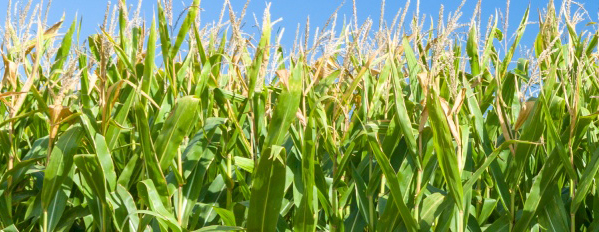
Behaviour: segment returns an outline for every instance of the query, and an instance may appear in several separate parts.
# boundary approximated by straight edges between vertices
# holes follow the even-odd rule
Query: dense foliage
[[[599,231],[599,190],[596,183],[599,167],[599,65],[597,25],[576,25],[590,17],[586,11],[569,0],[556,8],[551,1],[536,24],[529,24],[528,9],[516,29],[508,34],[507,12],[490,17],[486,30],[481,30],[480,2],[468,22],[462,25],[460,8],[445,18],[442,10],[436,23],[417,13],[405,21],[410,1],[391,23],[381,22],[375,31],[372,19],[359,25],[355,17],[339,26],[336,12],[322,29],[306,25],[304,32],[297,31],[293,49],[280,46],[281,33],[275,35],[267,6],[256,37],[243,32],[245,10],[236,13],[226,0],[219,21],[203,25],[199,20],[199,0],[195,0],[178,21],[169,2],[159,2],[156,19],[143,20],[121,0],[118,5],[108,7],[106,18],[96,34],[80,39],[80,20],[46,26],[44,5],[23,5],[8,13],[2,40],[3,76],[0,88],[0,227],[5,231],[207,231],[230,230],[269,231]],[[539,27],[531,50],[518,45],[527,27]]]

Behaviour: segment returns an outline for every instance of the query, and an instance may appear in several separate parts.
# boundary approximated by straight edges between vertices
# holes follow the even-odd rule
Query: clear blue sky
[[[283,21],[275,25],[274,32],[281,27],[286,28],[282,43],[288,47],[293,41],[296,28],[298,23],[304,26],[307,16],[310,16],[311,26],[311,32],[314,32],[316,26],[322,27],[327,19],[343,0],[273,0],[271,7],[272,20],[283,17]],[[98,32],[99,24],[103,22],[104,13],[108,0],[53,0],[48,20],[50,25],[59,20],[64,11],[66,18],[66,22],[70,23],[74,18],[76,14],[83,19],[82,37]],[[508,35],[512,35],[516,29],[528,4],[532,7],[529,21],[538,21],[538,12],[546,7],[548,1],[534,0],[511,0]],[[436,22],[441,3],[445,9],[445,17],[451,11],[455,11],[461,0],[421,0],[420,13],[432,16]],[[357,0],[358,19],[361,23],[369,16],[374,19],[374,26],[378,26],[381,3],[377,0]],[[217,20],[224,1],[220,0],[202,0],[201,5],[202,10],[201,15],[202,24]],[[253,12],[260,20],[266,1],[261,0],[252,0],[246,14],[244,31],[255,34]],[[495,0],[483,0],[482,7],[483,25],[486,25],[486,19],[497,10],[504,11],[506,7],[505,1]],[[406,0],[387,0],[385,7],[385,19],[390,22],[399,8],[404,6]],[[599,7],[599,0],[580,0],[589,12],[593,21],[599,21],[598,11]],[[156,0],[144,0],[142,6],[142,17],[150,21],[157,5]],[[352,0],[347,0],[339,12],[338,25],[342,23],[344,14],[349,21],[352,15]],[[463,9],[462,23],[468,22],[474,10],[477,0],[468,0]],[[523,45],[530,47],[534,38],[537,25],[530,25],[522,41]],[[191,4],[192,0],[173,0],[175,19],[184,7]],[[246,0],[231,0],[234,10],[239,14]],[[412,0],[407,18],[411,16],[416,7],[416,0]],[[6,12],[7,0],[2,0],[0,4],[0,12]],[[139,0],[127,0],[127,4],[135,8]],[[4,26],[5,17],[0,17],[0,25]],[[556,8],[561,4],[561,0],[556,0]],[[578,29],[585,29],[583,24],[579,24]],[[112,0],[113,5],[119,0]],[[13,9],[16,1],[13,0]],[[34,0],[35,4],[40,0]],[[592,31],[596,29],[586,28]],[[428,19],[426,25],[430,23]]]

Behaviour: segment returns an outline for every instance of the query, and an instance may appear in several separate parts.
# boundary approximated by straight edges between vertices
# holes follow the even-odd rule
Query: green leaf
[[[530,5],[526,8],[526,9],[523,17],[516,32],[516,36],[514,41],[507,54],[506,54],[502,63],[500,73],[505,73],[512,59],[514,53],[524,33],[528,20]]]
[[[236,156],[235,155],[234,159],[237,166],[245,171],[250,172],[248,173],[253,173],[254,169],[254,162],[252,159]]]
[[[270,13],[267,8],[264,13],[264,17],[263,21],[261,38],[256,51],[255,56],[251,65],[248,71],[249,82],[248,85],[249,90],[248,97],[252,99],[257,84],[260,84],[258,87],[262,86],[258,81],[259,76],[263,68],[263,63],[267,64],[268,61],[270,50],[271,24],[270,19]]]
[[[454,203],[452,199],[444,196],[440,193],[433,193],[425,198],[423,202],[422,209],[423,209],[420,213],[420,227],[421,231],[429,231],[429,230],[433,224],[434,220],[438,218],[443,211],[447,209],[451,209],[451,207]]]
[[[158,2],[158,23],[159,21],[158,27],[160,35],[161,46],[163,59],[164,63],[167,64],[170,62],[170,54],[171,44],[168,27],[167,22],[165,15],[165,11],[161,3],[162,2]]]
[[[95,147],[98,159],[99,159],[103,175],[105,176],[109,191],[115,191],[117,182],[117,177],[114,166],[112,157],[110,153],[105,140],[103,136],[99,134],[96,134],[95,139]]]
[[[85,178],[85,182],[91,191],[91,198],[100,204],[96,209],[99,210],[99,214],[94,216],[94,221],[98,226],[101,231],[107,230],[108,224],[108,213],[107,198],[106,192],[107,192],[104,174],[99,160],[97,156],[92,154],[88,154],[84,155],[76,155],[74,158],[74,162],[78,169],[80,174]]]
[[[288,130],[295,117],[300,102],[303,72],[301,65],[297,65],[293,70],[287,86],[278,97],[273,116],[270,123],[266,140],[257,165],[252,184],[250,203],[247,222],[247,228],[251,231],[276,231],[277,221],[272,219],[278,217],[283,197],[286,177],[285,164],[286,154],[284,148],[279,146],[283,143]]]
[[[153,83],[154,76],[155,54],[156,35],[155,20],[156,19],[152,19],[152,22],[148,39],[146,53],[145,58],[143,75],[143,79],[141,83],[141,90],[145,93],[149,95],[150,93],[150,88],[152,81]],[[147,105],[147,99],[142,97],[140,101],[142,105]]]
[[[213,163],[215,158],[215,153],[212,149],[208,148],[215,129],[220,125],[221,125],[226,121],[220,118],[209,118],[203,129],[198,132],[189,143],[183,154],[186,160],[183,164],[183,177],[187,181],[183,187],[182,203],[179,206],[184,214],[178,216],[183,218],[182,223],[183,226],[187,225],[190,216],[202,189],[202,187],[205,183],[205,176],[208,169]]]
[[[63,39],[60,47],[55,56],[54,62],[52,65],[51,69],[51,73],[54,73],[58,71],[63,69],[63,66],[69,55],[69,52],[71,48],[72,40],[75,29],[75,28],[77,24],[76,18],[72,23],[65,35]],[[59,76],[57,72],[54,76]],[[51,79],[55,79],[54,77]]]
[[[49,231],[53,231],[59,224],[62,219],[64,213],[67,206],[67,202],[71,193],[73,181],[73,173],[71,170],[65,177],[58,189],[58,191],[50,198],[52,199],[48,206],[47,210],[48,211],[44,210],[44,219],[42,222],[44,227]],[[42,196],[42,203],[43,201],[43,194]],[[72,160],[71,163],[72,166]]]
[[[303,191],[300,202],[298,206],[298,210],[295,215],[294,222],[294,229],[304,231],[316,231],[316,225],[317,207],[316,200],[316,192],[317,190],[315,184],[315,158],[316,148],[315,144],[317,128],[316,127],[316,120],[313,114],[308,120],[308,125],[305,130],[304,136],[304,140],[301,163],[301,175],[303,186]]]
[[[245,230],[245,229],[241,227],[223,226],[209,226],[196,230],[192,231],[195,232],[204,232],[229,231],[236,231]]]
[[[460,169],[458,166],[457,154],[452,140],[448,122],[441,106],[440,100],[435,91],[429,94],[427,106],[429,114],[429,120],[433,133],[434,147],[439,164],[446,182],[450,190],[450,194],[453,198],[459,210],[463,209],[462,205],[463,189],[461,180]]]
[[[112,213],[113,219],[117,228],[123,228],[123,231],[136,231],[139,224],[139,217],[133,213],[137,211],[137,209],[135,200],[132,196],[122,185],[117,185],[116,191],[111,193],[111,197],[109,198],[111,201],[111,205],[113,209]]]
[[[164,225],[168,226],[171,231],[181,232],[182,230],[179,226],[177,221],[174,216],[162,203],[161,198],[164,196],[160,196],[154,184],[151,179],[147,179],[140,182],[137,185],[138,192],[140,196],[144,201],[149,206],[151,210],[150,212],[158,216],[158,220]]]
[[[417,156],[417,147],[416,138],[413,133],[412,124],[405,104],[404,95],[403,95],[399,77],[399,73],[395,65],[392,65],[394,74],[393,77],[393,86],[395,101],[395,109],[396,117],[394,117],[396,123],[400,128],[408,145],[408,151],[416,165],[416,169],[421,169],[420,159]]]
[[[483,231],[494,232],[509,232],[509,230],[510,220],[508,215],[506,215],[501,217],[494,222],[488,227]]]
[[[471,25],[469,32],[466,49],[467,53],[470,58],[470,64],[472,72],[472,75],[475,76],[479,75],[481,71],[480,69],[479,56],[478,50],[477,31],[476,32],[477,27],[475,25]]]
[[[217,207],[214,207],[214,209],[218,214],[223,222],[226,226],[234,227],[236,226],[235,221],[235,217],[232,211],[225,209]]]
[[[562,201],[561,195],[559,191],[552,191],[555,193],[539,212],[539,222],[540,226],[548,231],[569,231],[569,225],[567,217],[567,212]]]
[[[171,115],[167,119],[160,134],[156,140],[155,146],[156,150],[156,156],[158,157],[161,170],[167,171],[172,162],[173,159],[177,154],[179,147],[185,136],[187,136],[191,128],[189,123],[195,121],[197,117],[197,111],[199,104],[199,99],[192,96],[187,96],[177,100],[176,105]]]
[[[70,172],[73,164],[73,156],[76,152],[79,145],[80,141],[84,134],[83,129],[79,126],[73,126],[60,136],[55,146],[54,145],[45,172],[42,191],[42,207],[44,211],[48,211],[50,203],[54,198],[54,195],[58,192],[61,187],[63,182]]]
[[[578,209],[580,205],[585,199],[599,169],[599,147],[594,152],[592,156],[591,160],[586,166],[578,184],[575,192],[576,194],[571,204],[570,211],[571,213],[575,213]]]
[[[175,57],[178,52],[180,47],[184,40],[186,38],[192,24],[196,21],[196,17],[200,7],[200,0],[193,0],[192,6],[191,4],[188,9],[189,11],[182,24],[179,30],[175,43],[171,48],[170,53],[170,57]]]
[[[377,140],[374,134],[368,134],[368,141],[371,149],[387,180],[386,182],[390,189],[393,196],[394,202],[397,206],[400,214],[409,232],[410,231],[418,231],[419,227],[417,223],[411,214],[403,199],[403,195],[399,185],[400,181],[397,177],[397,175],[390,164],[388,157],[381,151]]]
[[[547,159],[543,167],[539,173],[534,181],[531,189],[527,197],[523,207],[523,211],[522,215],[514,227],[515,231],[522,231],[527,229],[529,225],[536,213],[541,202],[548,202],[547,197],[545,193],[553,186],[556,177],[562,167],[561,163],[559,160],[557,152],[552,152],[550,156]]]
[[[128,86],[124,86],[121,90],[121,96],[126,99],[121,106],[117,108],[113,116],[109,118],[114,121],[117,125],[124,125],[127,119],[130,109],[133,107],[134,99],[136,99],[137,91]],[[110,125],[106,131],[104,135],[106,140],[108,144],[109,149],[115,149],[122,129],[117,126]],[[120,82],[113,85],[119,88],[124,83]]]
[[[286,175],[285,166],[285,148],[273,144],[271,149],[268,149],[263,152],[253,177],[249,209],[247,220],[247,228],[251,231],[276,231],[277,224],[277,220],[282,203],[284,192]]]
[[[135,108],[135,117],[141,145],[141,149],[145,166],[148,176],[154,183],[162,201],[163,205],[170,205],[169,197],[169,193],[167,189],[167,183],[164,175],[159,165],[158,157],[156,152],[154,152],[154,147],[152,142],[150,133],[149,124],[144,111],[143,106],[138,104]]]

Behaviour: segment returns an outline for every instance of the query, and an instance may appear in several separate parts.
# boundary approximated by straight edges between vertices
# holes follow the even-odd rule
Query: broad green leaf
[[[540,172],[537,176],[533,183],[532,187],[527,197],[523,207],[523,213],[520,219],[516,223],[514,228],[516,231],[520,231],[524,230],[529,227],[529,225],[534,216],[536,215],[539,205],[542,205],[541,202],[546,202],[550,200],[546,199],[552,196],[550,195],[548,196],[545,194],[553,185],[556,177],[562,167],[561,163],[559,160],[557,152],[553,152],[547,159],[543,167]]]
[[[286,153],[284,148],[279,146],[283,144],[288,129],[295,118],[296,113],[299,107],[301,92],[303,72],[301,65],[294,68],[285,90],[279,95],[269,127],[266,141],[257,165],[252,184],[249,212],[248,213],[247,226],[248,230],[257,231],[276,231],[277,221],[272,219],[278,217],[284,192],[285,174],[285,167]]]
[[[43,183],[44,183],[41,194],[42,198],[42,207],[44,211],[48,211],[50,203],[54,198],[54,195],[58,192],[61,187],[63,182],[68,176],[71,171],[73,163],[73,157],[79,146],[80,141],[84,134],[83,129],[79,126],[73,126],[58,138],[56,145],[52,147],[52,151],[49,157],[48,165],[44,173],[45,173]]]
[[[144,111],[143,106],[138,104],[135,108],[135,117],[140,140],[142,155],[144,162],[146,171],[148,176],[154,183],[162,201],[163,205],[170,205],[169,194],[167,187],[167,183],[164,174],[159,165],[157,154],[154,148],[150,133],[149,124]]]
[[[405,103],[404,97],[403,95],[399,77],[399,72],[393,64],[392,69],[394,74],[392,79],[393,83],[393,87],[395,100],[395,109],[396,117],[394,117],[396,123],[400,128],[408,145],[409,154],[412,156],[413,161],[415,161],[417,169],[421,169],[421,165],[419,160],[417,157],[417,147],[416,138],[413,132],[412,125]]]
[[[197,117],[197,111],[199,104],[199,99],[189,96],[188,96],[178,99],[176,105],[171,114],[167,119],[160,134],[156,140],[155,145],[156,151],[156,155],[159,161],[160,167],[162,171],[167,171],[178,151],[179,147],[185,136],[187,136],[191,128],[190,123],[193,123]]]
[[[225,225],[228,226],[234,227],[236,223],[235,222],[235,217],[232,211],[225,209],[217,207],[214,207],[214,209],[218,214]]]
[[[458,209],[462,210],[463,190],[456,152],[452,139],[447,119],[441,107],[441,101],[439,100],[438,93],[432,92],[428,98],[427,108],[429,113],[429,121],[433,131],[434,145],[437,158],[444,177],[450,191],[450,195],[453,197]]]
[[[172,213],[162,204],[161,197],[158,192],[154,184],[151,179],[147,179],[142,181],[137,184],[138,193],[144,201],[150,208],[151,212],[159,216],[157,219],[163,224],[167,226],[170,230],[175,231],[182,231],[177,221]]]
[[[272,150],[268,149],[263,152],[253,178],[249,208],[247,222],[247,228],[251,231],[276,231],[277,221],[283,198],[285,183],[285,159],[286,153],[284,148],[276,145],[272,145]]]
[[[596,176],[597,172],[599,169],[599,149],[596,149],[594,152],[590,161],[584,169],[581,177],[576,189],[576,194],[571,204],[570,211],[571,213],[575,213],[578,209],[580,205],[585,199],[591,187],[593,180]]]
[[[229,231],[240,231],[245,229],[241,227],[223,226],[208,226],[197,230],[192,231],[195,232],[204,232]]]
[[[202,187],[206,182],[204,179],[209,167],[213,164],[215,157],[215,153],[212,149],[208,148],[213,131],[217,126],[222,124],[225,120],[214,119],[215,123],[205,125],[203,130],[196,134],[182,155],[187,159],[183,165],[183,173],[186,183],[183,187],[183,194],[182,202],[179,206],[184,215],[179,215],[182,219],[182,225],[186,225],[189,218],[202,189]]]
[[[400,181],[397,177],[397,175],[391,166],[388,158],[380,149],[378,142],[375,136],[369,133],[368,138],[368,142],[379,165],[381,165],[381,169],[385,176],[387,180],[387,184],[393,196],[394,202],[397,206],[400,214],[409,232],[410,231],[418,231],[419,227],[416,221],[412,216],[407,206],[403,199],[403,195],[399,185]]]
[[[103,136],[99,134],[96,134],[95,139],[95,148],[97,153],[97,157],[100,163],[103,175],[106,179],[107,186],[109,191],[115,191],[117,182],[117,176],[113,162],[113,159],[110,153],[105,140]]]
[[[423,202],[423,209],[420,213],[420,229],[423,231],[428,231],[433,224],[434,220],[438,218],[443,211],[448,209],[454,204],[452,199],[442,195],[441,193],[433,193],[425,198]]]
[[[552,199],[548,201],[540,211],[538,217],[540,226],[548,231],[566,231],[570,230],[568,221],[567,212],[562,201],[561,194],[557,191],[552,191],[555,193],[551,197]]]
[[[109,219],[107,209],[108,211],[107,198],[107,191],[105,177],[102,167],[99,160],[97,156],[93,154],[87,154],[85,155],[76,155],[74,158],[74,162],[78,169],[80,174],[85,178],[85,182],[81,184],[87,184],[91,192],[92,199],[100,204],[97,209],[100,211],[98,215],[94,215],[94,220],[96,224],[100,230],[107,230]]]
[[[200,7],[200,0],[193,0],[193,2],[190,7],[189,5],[188,13],[183,22],[180,28],[175,42],[171,48],[169,57],[175,57],[179,50],[185,38],[186,38],[192,24],[196,21],[196,17],[199,11]]]
[[[63,69],[63,66],[67,59],[71,48],[72,40],[75,29],[75,28],[77,24],[76,18],[71,24],[63,39],[60,47],[56,54],[54,61],[51,68],[51,72],[54,73],[58,71]],[[57,73],[54,75],[58,76]],[[54,79],[56,78],[51,78]]]
[[[136,202],[130,193],[121,185],[117,185],[116,191],[111,193],[111,197],[109,198],[111,201],[111,205],[113,209],[112,213],[113,213],[112,217],[115,223],[118,228],[123,228],[123,231],[136,231],[139,224],[139,217],[133,213],[137,210]]]
[[[143,79],[141,83],[141,90],[147,94],[150,94],[150,87],[152,82],[154,78],[155,52],[156,36],[155,19],[152,19],[147,45],[145,60],[144,64]],[[141,98],[141,104],[144,105],[148,102],[146,98]]]

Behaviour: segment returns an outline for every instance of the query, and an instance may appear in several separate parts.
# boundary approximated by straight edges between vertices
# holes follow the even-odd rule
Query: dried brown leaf
[[[288,82],[289,76],[290,74],[288,70],[282,69],[284,70],[278,70],[275,72],[281,82],[285,87],[286,88],[288,88]]]

